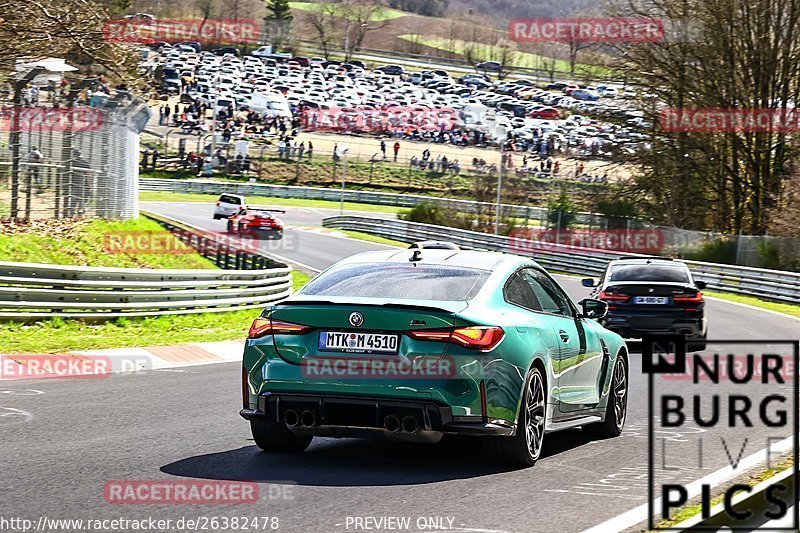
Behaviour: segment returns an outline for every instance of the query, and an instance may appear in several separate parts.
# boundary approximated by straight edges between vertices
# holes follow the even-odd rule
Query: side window
[[[530,285],[523,276],[523,271],[517,271],[509,278],[504,287],[504,297],[507,302],[534,311],[542,311],[541,306],[536,296],[532,290]]]
[[[567,316],[572,316],[572,309],[568,300],[561,290],[546,276],[541,272],[533,268],[529,268],[522,271],[525,281],[528,285],[541,305],[542,312]]]

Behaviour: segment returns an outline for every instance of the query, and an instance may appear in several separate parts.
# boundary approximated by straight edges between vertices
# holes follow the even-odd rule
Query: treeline
[[[627,4],[618,8],[620,16],[642,16],[667,21],[664,37],[656,42],[624,47],[625,61],[618,66],[645,95],[640,104],[653,125],[646,130],[651,145],[633,160],[643,169],[636,179],[636,188],[632,193],[655,221],[674,226],[731,233],[772,234],[779,230],[799,234],[796,218],[787,225],[785,217],[797,217],[796,201],[798,150],[797,129],[737,127],[676,128],[661,120],[669,110],[725,110],[729,116],[760,110],[793,110],[800,95],[800,46],[800,0],[765,2],[761,0],[654,0],[645,5],[635,0],[625,0]]]

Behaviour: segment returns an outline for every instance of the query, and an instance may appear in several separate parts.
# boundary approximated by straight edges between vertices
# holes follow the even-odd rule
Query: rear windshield
[[[630,264],[628,265],[620,265],[612,267],[611,272],[610,281],[642,281],[669,282],[688,283],[689,279],[687,271],[682,265],[664,265],[642,264]]]
[[[413,265],[378,263],[348,264],[333,268],[308,283],[299,293],[306,295],[368,297],[377,298],[451,301],[470,300],[475,296],[490,275],[489,271],[467,268],[436,265]]]
[[[233,196],[225,195],[221,195],[219,199],[220,202],[240,205],[241,203],[241,199]]]

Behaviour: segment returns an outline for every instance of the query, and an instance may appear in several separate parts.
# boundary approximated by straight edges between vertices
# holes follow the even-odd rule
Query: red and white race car
[[[246,207],[233,216],[228,217],[227,228],[227,233],[235,233],[239,235],[247,234],[254,235],[264,233],[269,238],[281,239],[283,235],[284,224],[282,220],[272,213],[285,213],[285,210],[267,209],[261,209]]]

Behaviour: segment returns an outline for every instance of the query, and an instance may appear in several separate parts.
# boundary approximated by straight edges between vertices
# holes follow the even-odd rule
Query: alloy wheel
[[[626,415],[626,406],[627,384],[626,368],[623,361],[619,360],[616,366],[612,388],[614,397],[613,399],[616,418],[615,416],[617,428],[621,430],[624,424]]]
[[[529,452],[532,458],[537,459],[541,452],[543,438],[544,434],[545,416],[545,395],[543,383],[541,376],[538,372],[534,372],[529,383],[528,390],[526,396],[526,439]]]

